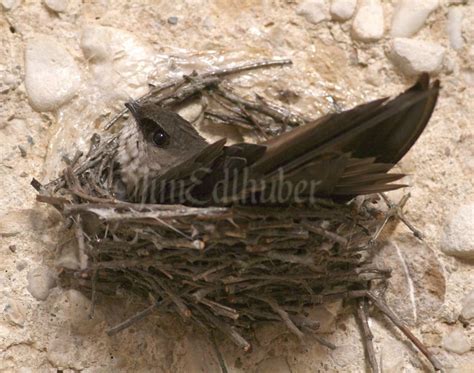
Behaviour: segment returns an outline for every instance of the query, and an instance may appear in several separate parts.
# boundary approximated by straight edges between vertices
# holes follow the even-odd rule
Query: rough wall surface
[[[136,371],[219,372],[213,346],[202,336],[167,316],[154,315],[114,337],[107,337],[105,329],[138,310],[133,299],[99,303],[93,321],[86,318],[90,302],[78,292],[56,288],[53,255],[58,247],[59,220],[53,212],[36,203],[34,191],[29,184],[32,177],[44,181],[61,170],[63,156],[72,157],[77,149],[86,149],[91,134],[125,101],[147,91],[147,83],[199,69],[262,58],[289,57],[295,62],[291,68],[277,69],[241,76],[234,81],[243,89],[250,89],[274,100],[289,101],[292,107],[316,116],[333,110],[335,105],[344,109],[366,100],[397,93],[415,80],[413,76],[425,69],[440,77],[443,87],[437,109],[425,133],[398,167],[409,176],[411,198],[407,206],[407,218],[426,235],[423,243],[413,238],[405,226],[398,225],[377,259],[395,269],[386,300],[451,372],[470,372],[474,363],[474,244],[472,240],[474,200],[474,3],[470,1],[326,1],[242,0],[110,1],[38,1],[2,0],[0,22],[0,371]],[[263,325],[255,334],[255,348],[250,354],[243,354],[227,341],[218,341],[230,372],[311,372],[316,371],[365,372],[365,365],[359,332],[351,314],[336,307],[316,310],[327,325],[327,339],[340,347],[332,352],[309,337],[303,346],[283,329]],[[408,372],[429,371],[429,366],[378,313],[371,319],[377,356],[386,372]],[[226,135],[235,140],[243,138],[236,132],[204,126],[200,129],[210,137]],[[391,194],[396,200],[402,193]]]

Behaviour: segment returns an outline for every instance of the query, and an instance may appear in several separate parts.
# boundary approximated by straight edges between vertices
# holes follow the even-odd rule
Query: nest
[[[102,136],[95,135],[88,155],[78,154],[58,179],[44,186],[35,181],[34,185],[40,192],[38,200],[54,205],[65,217],[65,231],[77,241],[77,265],[62,269],[61,278],[64,286],[77,288],[89,294],[94,302],[100,294],[115,295],[119,289],[141,296],[148,303],[143,311],[109,330],[109,334],[116,333],[153,312],[171,312],[209,332],[220,331],[247,352],[251,347],[248,331],[260,322],[281,322],[300,339],[308,331],[317,332],[319,322],[306,316],[308,307],[344,299],[357,299],[370,363],[376,366],[364,302],[371,301],[397,325],[422,351],[430,360],[435,359],[372,291],[374,284],[387,281],[390,271],[373,266],[374,242],[389,217],[374,206],[374,197],[359,198],[351,203],[337,203],[324,198],[309,206],[265,207],[245,206],[223,207],[193,207],[178,205],[137,204],[117,200],[112,192],[117,167],[114,158],[117,147],[117,134],[110,133]],[[260,100],[250,101],[222,88],[225,75],[277,63],[265,62],[184,78],[155,87],[144,99],[172,108],[204,95],[215,99],[221,111],[206,110],[203,116],[253,131],[259,136],[269,136],[290,126],[305,123],[302,116]],[[122,112],[108,124],[108,128],[126,113]],[[321,343],[333,349],[330,343],[320,339]]]

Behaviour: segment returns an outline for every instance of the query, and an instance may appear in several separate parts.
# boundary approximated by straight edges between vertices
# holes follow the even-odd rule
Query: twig
[[[206,311],[199,305],[195,305],[196,309],[208,320],[216,327],[222,332],[232,339],[232,340],[246,352],[250,351],[251,347],[250,343],[247,341],[237,332],[226,323],[223,322],[213,315]]]
[[[286,311],[278,305],[278,303],[271,299],[266,297],[260,297],[254,296],[253,298],[260,300],[268,304],[272,309],[274,311],[279,315],[282,320],[291,332],[295,334],[300,340],[303,340],[304,335],[301,331],[294,323],[291,319]]]
[[[413,225],[404,215],[403,210],[402,210],[406,203],[410,197],[409,193],[404,195],[398,205],[391,201],[385,193],[379,193],[382,197],[387,205],[389,209],[385,223],[392,217],[396,217],[406,225],[418,239],[423,240],[423,233],[415,227]],[[382,228],[383,230],[383,225]]]
[[[391,320],[396,327],[400,329],[403,333],[419,350],[430,362],[435,369],[435,370],[440,371],[442,370],[442,365],[437,359],[425,346],[409,329],[386,305],[383,301],[372,293],[367,291],[367,295],[377,308]]]
[[[286,110],[279,108],[278,110],[271,107],[258,102],[251,101],[243,98],[228,90],[221,87],[218,87],[215,91],[216,93],[226,99],[235,104],[240,105],[248,109],[254,110],[268,116],[281,123],[285,123],[294,126],[298,126],[305,123],[305,121]]]
[[[210,119],[214,119],[214,122],[221,122],[222,124],[229,125],[233,125],[237,127],[239,127],[246,130],[251,130],[255,128],[252,125],[248,124],[248,122],[243,119],[239,117],[228,115],[226,114],[207,110],[209,111],[205,111],[204,115],[205,117]]]
[[[94,270],[93,273],[91,280],[92,289],[91,298],[91,305],[89,313],[89,318],[92,319],[94,318],[96,302],[97,294],[96,287],[98,274],[98,270]]]
[[[318,335],[314,334],[312,337],[319,343],[324,346],[332,350],[334,350],[338,347],[337,346]]]
[[[226,366],[225,361],[219,348],[216,337],[215,333],[212,333],[212,336],[211,336],[214,349],[216,353],[221,371],[223,373],[228,373],[227,367]]]
[[[123,330],[127,328],[133,324],[145,318],[154,312],[161,304],[161,302],[156,302],[145,309],[145,310],[141,311],[133,316],[111,328],[107,330],[107,335],[112,336]]]
[[[182,299],[173,291],[162,281],[155,277],[155,282],[164,290],[167,295],[173,302],[176,306],[179,313],[184,319],[190,318],[192,313],[191,313],[190,309],[186,306]]]
[[[76,239],[78,243],[78,259],[80,266],[81,270],[83,270],[87,268],[87,260],[86,247],[84,233],[82,226],[82,219],[80,215],[76,215],[75,222],[75,231]]]
[[[367,306],[367,302],[366,298],[361,298],[357,300],[356,309],[356,316],[359,322],[361,328],[362,334],[362,339],[364,344],[366,356],[372,373],[378,373],[379,371],[374,349],[373,340],[373,335],[371,331],[368,323]]]
[[[283,59],[279,60],[266,60],[230,67],[221,68],[210,72],[201,74],[200,76],[203,80],[205,78],[218,77],[218,78],[251,70],[263,68],[268,68],[278,66],[290,65],[293,62],[289,59]],[[141,102],[166,89],[182,84],[186,82],[186,77],[176,79],[153,88],[146,94],[140,97],[137,101]],[[105,130],[109,130],[115,123],[127,113],[127,109],[124,109],[116,114],[105,126]]]
[[[245,114],[245,115],[255,127],[258,130],[265,140],[267,140],[269,137],[265,131],[264,127],[262,125],[259,121],[251,112],[247,110],[243,107],[241,107],[242,113]]]

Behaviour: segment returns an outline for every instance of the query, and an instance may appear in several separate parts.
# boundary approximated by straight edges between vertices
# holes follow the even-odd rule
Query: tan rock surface
[[[325,21],[314,25],[297,14],[298,1],[227,0],[155,2],[103,1],[86,2],[70,0],[64,13],[51,12],[40,2],[21,1],[18,6],[0,9],[0,216],[20,215],[15,223],[3,219],[1,227],[9,234],[0,234],[0,371],[43,371],[77,369],[87,372],[106,371],[168,372],[174,367],[183,372],[196,360],[196,367],[215,367],[215,356],[206,362],[192,350],[196,342],[203,354],[210,347],[191,340],[185,327],[164,315],[154,315],[114,337],[105,335],[106,327],[117,323],[138,310],[136,303],[126,299],[98,302],[97,311],[106,320],[77,328],[77,306],[71,305],[72,318],[57,308],[71,297],[63,289],[53,288],[45,301],[37,301],[27,290],[27,272],[41,265],[52,265],[60,226],[47,223],[39,229],[26,218],[24,212],[37,208],[34,191],[29,184],[32,176],[43,182],[61,170],[61,157],[87,148],[90,136],[97,129],[101,117],[121,108],[124,100],[144,92],[143,76],[153,70],[151,81],[225,64],[265,57],[291,57],[294,67],[254,73],[235,79],[240,86],[277,100],[289,90],[301,97],[291,105],[316,116],[333,110],[335,101],[340,108],[348,108],[363,101],[400,92],[414,81],[399,73],[387,57],[391,42],[388,33],[375,42],[367,44],[354,42],[351,37],[351,22]],[[474,2],[462,5],[463,47],[454,51],[448,43],[446,5],[432,13],[416,37],[440,45],[447,50],[439,76],[443,87],[438,107],[425,133],[398,167],[409,174],[411,198],[407,206],[407,216],[426,236],[424,249],[417,250],[417,242],[403,240],[409,232],[400,224],[393,239],[399,250],[392,262],[401,286],[413,286],[401,296],[414,296],[419,317],[412,319],[414,333],[423,337],[447,368],[459,371],[474,365],[474,351],[458,354],[446,351],[441,346],[441,337],[461,326],[459,319],[463,298],[472,288],[474,264],[442,254],[441,245],[445,223],[459,207],[474,202],[474,70],[473,57],[474,31],[465,25],[474,25]],[[219,345],[230,372],[257,372],[258,368],[297,372],[329,371],[364,372],[365,366],[359,332],[351,314],[343,312],[336,321],[335,332],[324,337],[342,349],[331,352],[309,336],[304,346],[283,330],[273,334],[267,330],[250,354],[245,354],[224,340]],[[23,79],[25,75],[24,54],[28,39],[38,34],[52,37],[66,47],[82,74],[81,85],[72,99],[54,112],[38,114],[29,105]],[[427,372],[427,362],[402,342],[379,314],[371,319],[377,356],[390,371]],[[104,26],[124,31],[117,37],[125,43],[114,45],[115,60],[93,60],[84,55],[83,32],[93,26]],[[243,139],[239,133],[203,127],[210,137],[226,135],[236,140]],[[383,1],[384,24],[390,24],[393,4]],[[130,56],[132,38],[139,40],[141,55]],[[473,324],[465,324],[464,335],[472,339]],[[88,39],[91,50],[97,52],[102,45]],[[118,90],[113,90],[119,74],[123,77]],[[168,22],[169,17],[177,17],[177,22]],[[413,315],[413,310],[405,309],[406,315]],[[27,150],[23,156],[17,145]]]

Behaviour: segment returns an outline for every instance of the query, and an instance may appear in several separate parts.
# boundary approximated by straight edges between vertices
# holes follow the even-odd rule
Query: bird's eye
[[[155,145],[159,147],[163,147],[169,144],[169,136],[160,128],[156,130],[153,135],[153,141]]]

